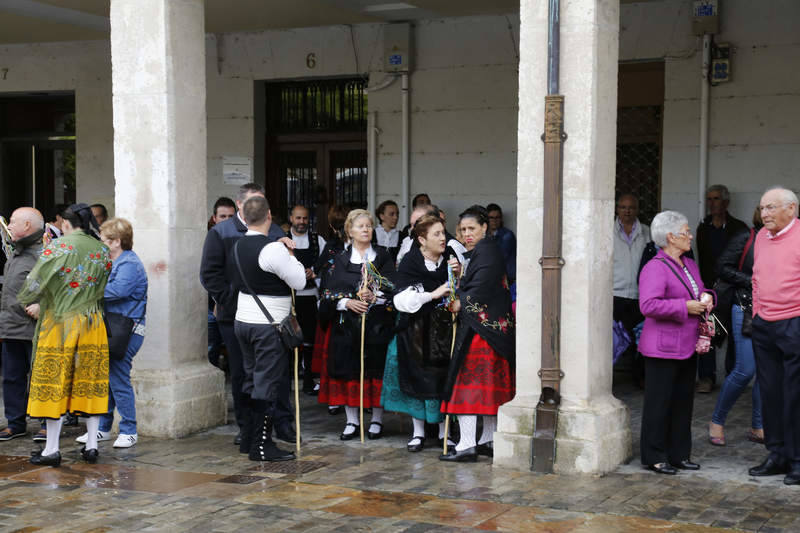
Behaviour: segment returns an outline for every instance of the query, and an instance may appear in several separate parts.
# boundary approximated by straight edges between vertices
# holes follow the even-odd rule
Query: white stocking
[[[92,416],[87,419],[86,423],[87,433],[87,437],[86,450],[97,449],[98,447],[98,433],[100,421],[100,416]]]
[[[477,444],[483,444],[493,441],[493,434],[496,430],[497,426],[497,416],[489,416],[485,415],[483,418],[483,428],[481,436]]]
[[[372,410],[372,414],[371,421],[369,429],[370,433],[380,433],[380,426],[374,424],[378,423],[378,424],[382,422],[383,408],[373,407]],[[373,425],[375,429],[373,432]]]
[[[355,407],[345,406],[345,410],[346,418],[348,424],[353,424],[358,427],[359,423],[359,408]],[[355,428],[352,426],[346,426],[343,433],[348,435],[354,432]]]
[[[438,436],[439,440],[444,438],[445,428],[445,423],[444,421],[439,423],[439,432]],[[448,434],[448,441],[447,446],[451,446],[455,444],[452,438],[452,433]],[[451,427],[452,425],[452,420],[451,422]]]
[[[48,456],[53,454],[59,451],[59,442],[61,429],[63,421],[63,417],[56,420],[48,419],[46,421],[47,438],[45,447],[41,454]]]
[[[460,430],[460,439],[456,447],[456,451],[463,451],[476,446],[476,442],[477,416],[473,415],[459,415],[458,418]]]
[[[425,423],[422,419],[414,418],[412,416],[413,428],[413,433],[412,438],[418,438],[425,439]]]

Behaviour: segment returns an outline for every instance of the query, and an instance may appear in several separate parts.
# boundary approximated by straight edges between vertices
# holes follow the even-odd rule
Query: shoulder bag
[[[134,320],[119,313],[114,312],[104,311],[104,320],[107,332],[109,355],[111,359],[119,361],[124,359],[134,328]]]
[[[280,324],[276,324],[272,316],[249,285],[241,267],[238,252],[239,240],[234,246],[233,253],[236,265],[240,276],[245,287],[253,298],[264,315],[272,325],[278,328],[278,332],[285,347],[290,352],[299,347],[303,344],[303,333],[296,317],[293,312],[283,319]]]

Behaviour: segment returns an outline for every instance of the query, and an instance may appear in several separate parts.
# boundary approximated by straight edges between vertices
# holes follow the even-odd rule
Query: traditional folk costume
[[[447,261],[451,251],[446,251],[436,263],[425,258],[418,246],[413,246],[400,263],[396,277],[396,294],[393,300],[396,308],[400,312],[397,325],[398,333],[388,347],[383,384],[382,405],[387,410],[409,414],[414,420],[414,434],[408,451],[420,451],[424,444],[424,423],[442,423],[444,419],[441,409],[441,400],[450,361],[454,318],[444,305],[443,300],[432,301],[429,295],[449,279]],[[443,424],[439,432],[443,439]]]
[[[311,371],[320,375],[320,388],[318,402],[328,404],[327,389],[327,355],[331,330],[329,326],[331,317],[318,313],[315,334]],[[320,293],[324,292],[329,283],[330,273],[336,258],[344,249],[345,244],[341,239],[334,237],[327,241],[323,250],[314,267],[315,276],[320,280]]]
[[[55,240],[45,248],[18,296],[18,300],[24,305],[36,302],[40,303],[40,315],[34,349],[34,357],[27,413],[34,418],[58,419],[67,412],[88,416],[105,414],[108,409],[108,385],[109,365],[108,340],[102,312],[104,289],[112,266],[107,247],[79,229],[70,234]]]
[[[457,293],[461,306],[458,318],[458,327],[454,355],[451,361],[447,378],[442,412],[458,415],[461,437],[455,451],[463,451],[475,446],[476,415],[484,415],[484,428],[479,444],[484,446],[484,454],[491,455],[492,434],[496,427],[496,417],[499,406],[513,399],[515,392],[515,322],[511,306],[511,299],[502,252],[494,241],[484,238],[477,243],[474,249],[466,254],[467,262]]]
[[[358,427],[358,408],[360,404],[360,377],[361,315],[345,309],[348,299],[356,298],[362,282],[362,257],[357,250],[349,246],[337,256],[331,268],[321,300],[320,315],[330,322],[330,338],[327,356],[326,378],[321,384],[320,401],[326,401],[333,406],[344,405],[348,417],[346,430],[342,435],[342,440],[350,440]],[[394,311],[390,301],[391,291],[385,284],[375,292],[378,301],[369,308],[366,318],[364,357],[365,376],[364,381],[364,407],[373,409],[369,434],[372,439],[381,436],[382,422],[381,393],[387,346],[392,338],[394,327]],[[384,249],[370,247],[365,253],[366,259],[377,274],[385,278],[393,276],[395,271],[393,259]]]

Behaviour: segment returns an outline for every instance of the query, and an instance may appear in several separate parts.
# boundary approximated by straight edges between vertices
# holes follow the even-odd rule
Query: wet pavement
[[[302,396],[304,445],[298,462],[260,464],[250,461],[231,443],[236,430],[231,424],[175,441],[143,437],[132,449],[114,450],[111,441],[100,443],[100,463],[91,466],[81,462],[74,439],[84,428],[65,428],[61,442],[64,459],[61,468],[37,467],[28,462],[29,452],[37,447],[28,437],[0,443],[0,531],[262,531],[449,531],[618,532],[661,531],[700,532],[733,529],[769,532],[800,531],[800,487],[785,487],[781,477],[751,479],[745,471],[764,457],[763,447],[744,439],[749,422],[749,397],[743,397],[728,417],[728,446],[712,447],[705,438],[705,429],[718,392],[696,396],[693,459],[703,464],[701,471],[670,477],[643,471],[637,457],[606,476],[568,476],[542,475],[496,468],[484,457],[476,464],[447,464],[439,462],[434,439],[424,451],[413,455],[404,450],[411,428],[407,416],[386,415],[384,438],[366,443],[338,441],[345,416],[332,417],[313,398]],[[614,392],[630,406],[636,456],[642,396],[634,387],[622,382]]]

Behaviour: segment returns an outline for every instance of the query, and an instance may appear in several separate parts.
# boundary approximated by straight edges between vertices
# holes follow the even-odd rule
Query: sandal
[[[746,437],[749,441],[760,444],[764,444],[765,441],[763,437],[758,435],[755,430],[751,429],[749,429],[746,434]]]

